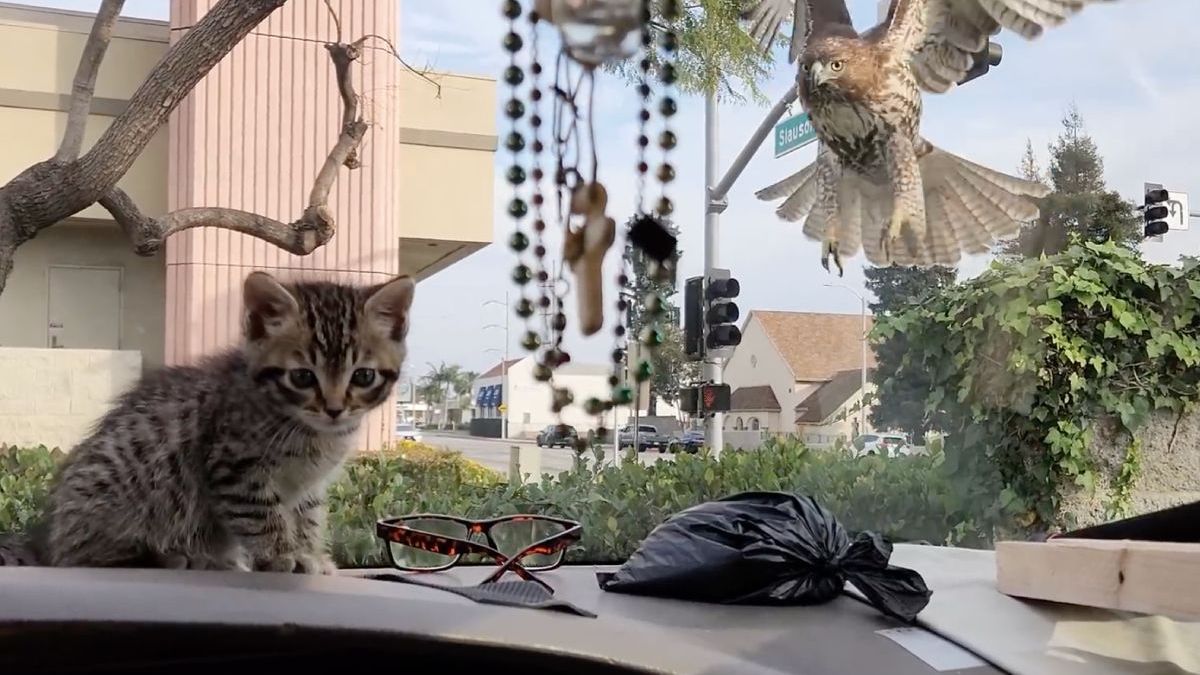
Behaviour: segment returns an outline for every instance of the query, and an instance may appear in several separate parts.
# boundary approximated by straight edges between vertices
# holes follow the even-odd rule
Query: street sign
[[[779,158],[811,143],[816,140],[816,133],[812,125],[807,112],[803,112],[799,114],[791,116],[777,123],[774,129],[775,158]]]
[[[1169,226],[1172,231],[1188,230],[1189,226],[1189,206],[1187,193],[1183,192],[1168,191],[1168,200],[1166,204],[1169,208],[1169,213],[1167,220]]]

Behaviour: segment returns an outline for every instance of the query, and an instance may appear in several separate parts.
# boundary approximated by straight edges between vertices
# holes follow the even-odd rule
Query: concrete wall
[[[1194,412],[1181,416],[1165,413],[1155,413],[1137,433],[1141,445],[1139,459],[1140,471],[1134,482],[1130,497],[1130,516],[1142,514],[1200,500],[1200,413]],[[1061,508],[1061,517],[1067,522],[1083,527],[1105,522],[1105,506],[1112,498],[1111,486],[1123,463],[1131,440],[1110,421],[1102,421],[1095,426],[1090,452],[1096,464],[1097,477],[1095,494],[1081,490],[1065,495]]]
[[[150,366],[163,364],[164,308],[165,271],[162,254],[144,259],[133,254],[123,233],[113,224],[67,222],[48,229],[19,249],[5,292],[0,297],[0,347],[49,347],[47,321],[50,266],[116,267],[123,271],[121,333],[120,349],[141,352],[143,361]]]
[[[0,439],[0,444],[29,446],[41,444],[68,450],[85,437],[93,425],[108,409],[113,401],[141,376],[142,360],[139,352],[87,350],[0,348]]]

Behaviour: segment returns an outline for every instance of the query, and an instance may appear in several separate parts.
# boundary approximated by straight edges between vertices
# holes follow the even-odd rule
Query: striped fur
[[[406,276],[370,289],[319,282],[283,285],[264,273],[253,273],[245,280],[245,327],[242,348],[212,357],[198,366],[172,367],[147,374],[98,424],[93,433],[69,453],[53,484],[45,541],[10,542],[7,556],[0,546],[0,564],[27,563],[36,555],[40,563],[58,566],[137,566],[331,573],[334,569],[324,544],[325,487],[348,454],[364,414],[386,401],[403,363],[414,283]]]

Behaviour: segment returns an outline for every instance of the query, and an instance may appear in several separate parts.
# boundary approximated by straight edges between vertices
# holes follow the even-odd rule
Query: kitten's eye
[[[362,388],[368,387],[375,382],[376,372],[374,369],[360,368],[354,371],[350,380],[351,385]]]
[[[288,375],[291,385],[298,389],[307,389],[315,387],[317,383],[317,378],[315,374],[312,370],[304,368],[296,368],[289,371]]]
[[[843,61],[839,60],[835,60],[830,63],[830,68],[835,72],[839,72],[843,70],[844,65]]]

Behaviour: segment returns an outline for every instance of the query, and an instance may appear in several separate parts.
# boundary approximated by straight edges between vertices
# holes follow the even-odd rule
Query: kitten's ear
[[[244,302],[246,317],[246,337],[251,340],[257,340],[276,335],[284,329],[299,313],[299,305],[290,292],[272,276],[264,272],[257,271],[250,274],[244,282]]]
[[[404,275],[375,288],[364,304],[364,308],[368,321],[382,333],[386,335],[393,341],[402,341],[408,333],[408,318],[415,291],[415,282],[410,276]]]

